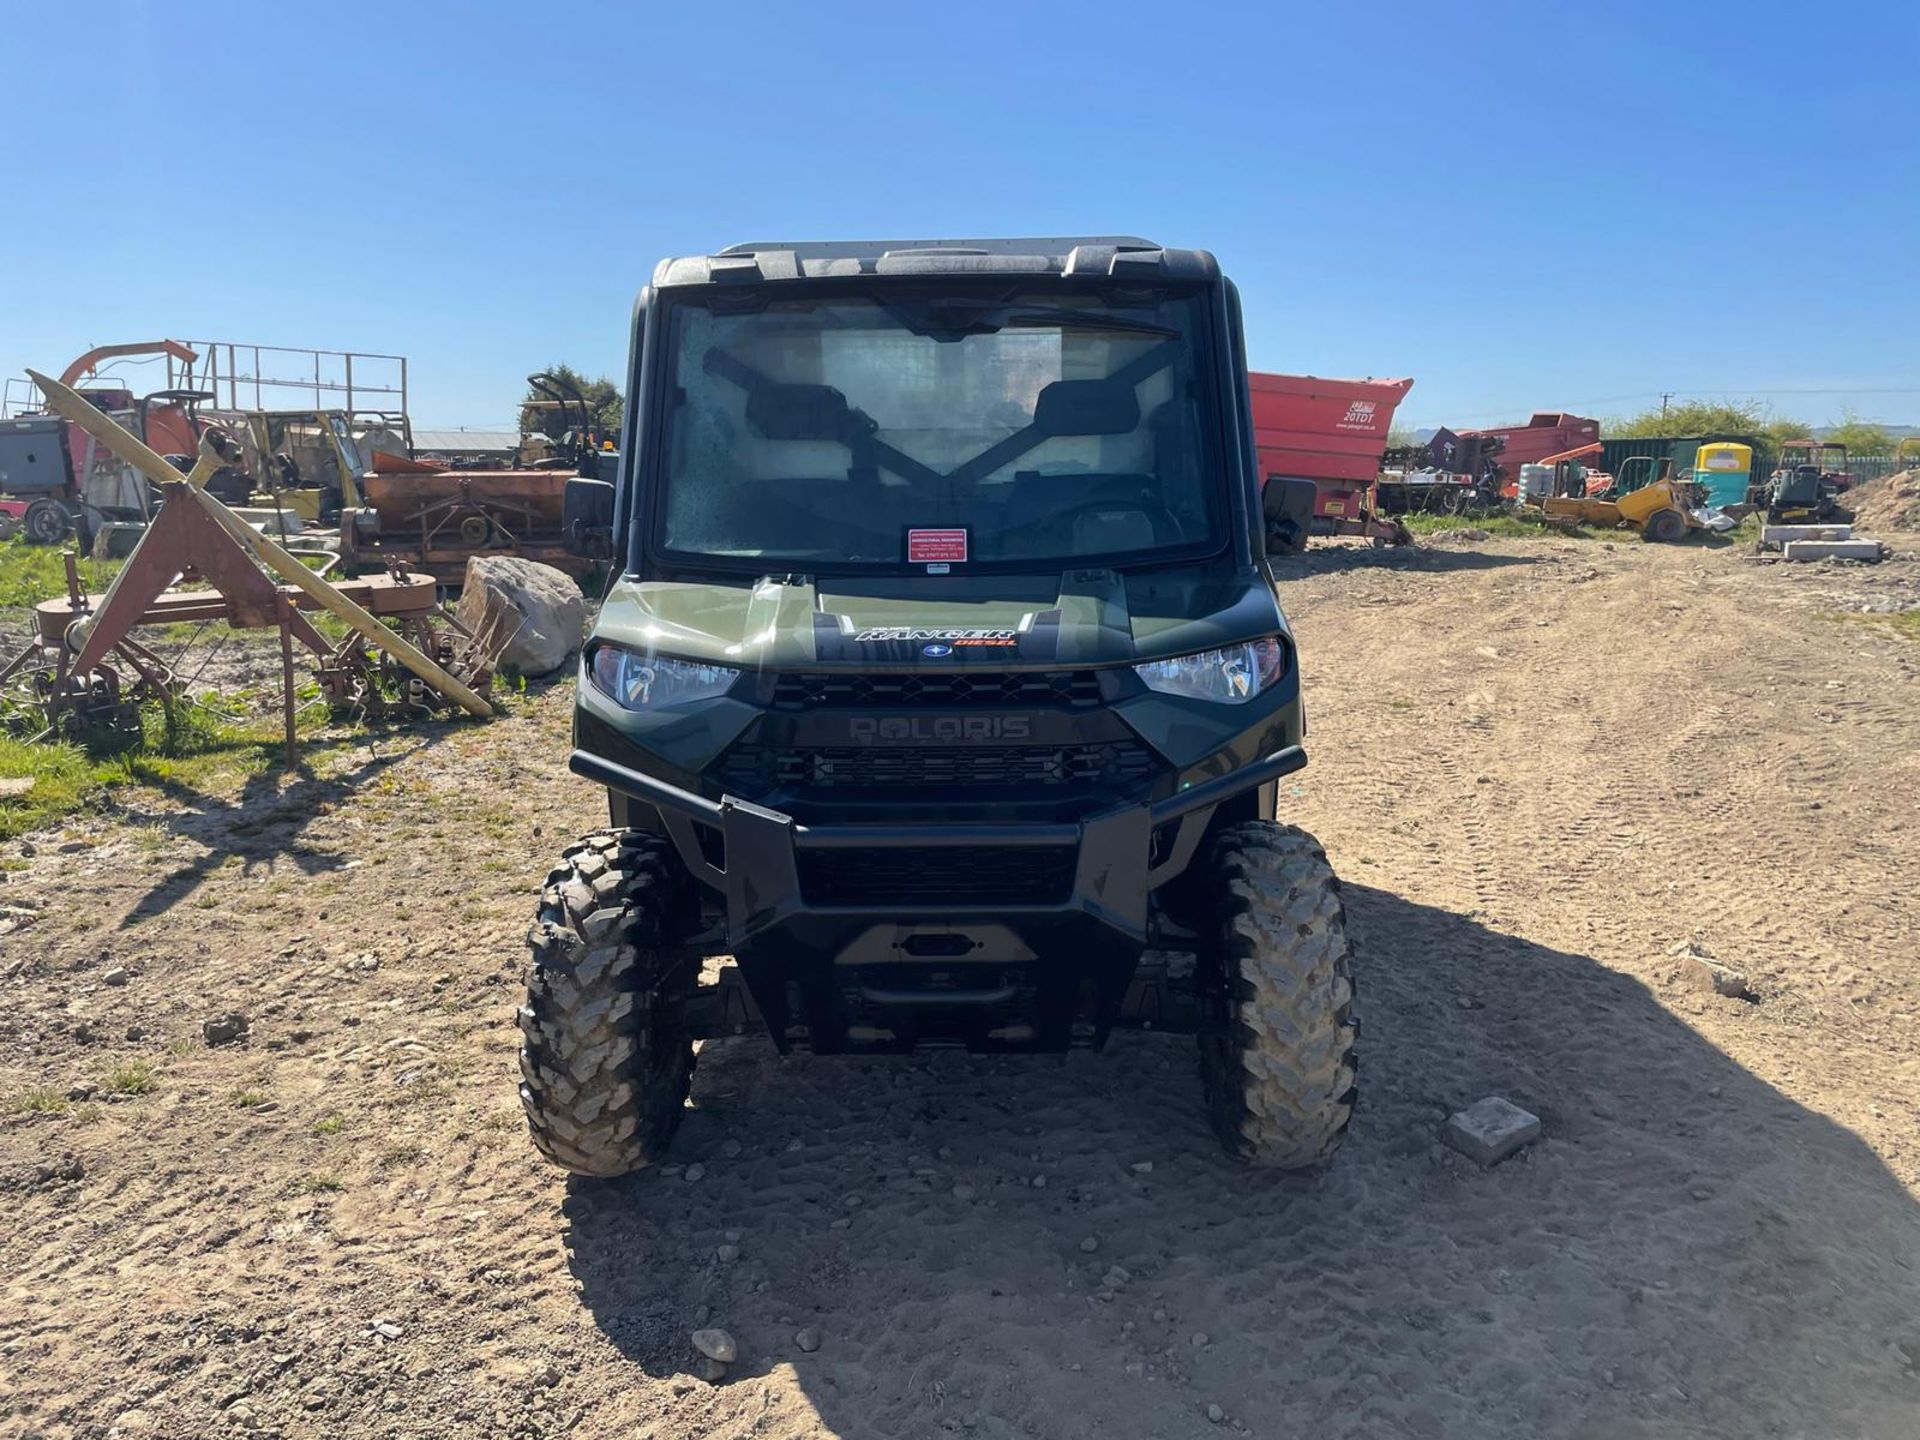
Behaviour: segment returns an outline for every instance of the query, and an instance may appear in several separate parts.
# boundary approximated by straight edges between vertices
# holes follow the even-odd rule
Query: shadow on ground
[[[393,765],[440,741],[440,728],[378,737],[371,744],[365,738],[346,743],[369,749],[366,759],[348,769],[323,775],[312,764],[314,757],[335,748],[304,741],[301,757],[291,772],[279,766],[247,776],[238,795],[228,800],[165,777],[141,782],[184,807],[159,817],[157,823],[168,832],[193,839],[208,848],[200,856],[168,873],[132,906],[118,927],[127,930],[163,913],[193,894],[209,876],[237,857],[247,874],[256,866],[287,858],[305,875],[321,874],[344,866],[346,857],[309,848],[298,838],[312,820],[342,802]]]
[[[659,1169],[616,1183],[573,1183],[565,1210],[570,1264],[591,1319],[638,1368],[663,1376],[693,1367],[686,1339],[703,1308],[741,1343],[732,1386],[797,1385],[831,1435],[1208,1435],[1207,1405],[1259,1436],[1455,1437],[1789,1435],[1912,1436],[1920,1431],[1920,1218],[1910,1194],[1856,1136],[1760,1082],[1619,972],[1366,887],[1348,888],[1361,988],[1362,1104],[1348,1145],[1330,1171],[1301,1179],[1245,1172],[1220,1158],[1205,1130],[1188,1039],[1129,1036],[1098,1057],[894,1063],[784,1059],[749,1041],[707,1046],[675,1160],[705,1165],[698,1183]],[[1436,1143],[1445,1114],[1492,1092],[1540,1113],[1546,1136],[1528,1152],[1486,1173]],[[819,1330],[817,1353],[794,1345],[801,1326]]]

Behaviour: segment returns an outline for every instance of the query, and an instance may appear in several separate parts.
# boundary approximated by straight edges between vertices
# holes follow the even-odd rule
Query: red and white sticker
[[[968,529],[962,528],[910,529],[907,533],[907,559],[909,563],[942,563],[965,562],[968,558]]]

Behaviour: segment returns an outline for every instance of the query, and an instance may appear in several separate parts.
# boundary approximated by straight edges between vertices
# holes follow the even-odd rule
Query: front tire
[[[1656,543],[1676,543],[1685,537],[1688,527],[1684,516],[1678,510],[1660,510],[1648,517],[1644,526],[1643,535],[1646,540]]]
[[[683,914],[688,890],[669,846],[657,838],[630,831],[602,831],[568,848],[546,881],[528,941],[532,954],[526,1006],[518,1012],[522,1037],[520,1094],[534,1145],[552,1162],[577,1174],[609,1178],[643,1168],[661,1156],[681,1120],[695,1058],[674,997],[676,978],[669,941]]]
[[[1344,1137],[1355,1103],[1354,1024],[1348,942],[1338,881],[1316,839],[1295,828],[1262,821],[1234,825],[1217,836],[1203,874],[1210,898],[1211,932],[1200,956],[1201,974],[1211,996],[1212,1024],[1201,1038],[1201,1069],[1211,1121],[1226,1150],[1253,1167],[1303,1169],[1329,1161]]]

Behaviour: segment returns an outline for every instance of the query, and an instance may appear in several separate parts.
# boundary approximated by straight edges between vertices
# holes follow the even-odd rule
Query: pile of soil
[[[1879,531],[1920,531],[1920,469],[1909,469],[1864,483],[1844,497],[1844,502],[1854,515],[1856,526],[1864,533]]]

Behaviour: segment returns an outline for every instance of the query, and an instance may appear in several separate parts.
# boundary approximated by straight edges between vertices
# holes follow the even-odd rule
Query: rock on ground
[[[695,1348],[705,1357],[723,1364],[730,1364],[738,1358],[737,1343],[727,1330],[716,1328],[706,1328],[692,1331],[691,1340]]]
[[[1702,955],[1689,955],[1682,960],[1681,979],[1691,988],[1702,991],[1710,991],[1731,999],[1750,999],[1752,994],[1748,978],[1743,971],[1724,965],[1710,957]]]
[[[490,595],[511,608],[505,627],[512,635],[496,660],[497,667],[533,677],[554,673],[580,644],[586,623],[586,603],[575,581],[555,567],[516,557],[475,556],[469,560],[455,619],[476,635],[482,631]]]
[[[202,1026],[204,1038],[209,1045],[225,1044],[245,1037],[249,1031],[249,1020],[245,1014],[235,1011],[212,1017],[204,1021]]]

